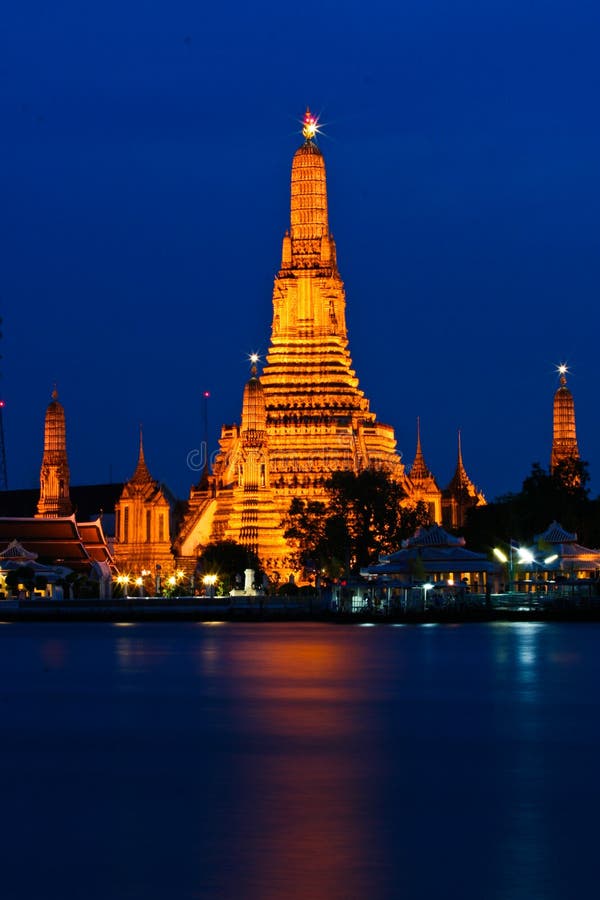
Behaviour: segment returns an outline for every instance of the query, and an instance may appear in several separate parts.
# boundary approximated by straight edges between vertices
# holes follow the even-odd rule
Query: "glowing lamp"
[[[526,564],[530,564],[534,562],[534,557],[532,553],[526,548],[522,547],[518,549],[519,558],[521,562]]]
[[[507,563],[508,559],[506,555],[501,549],[497,548],[493,548],[493,553],[496,557],[497,559],[503,563]]]
[[[318,118],[311,113],[309,109],[307,109],[303,119],[303,127],[302,132],[304,137],[308,140],[314,139],[319,129],[318,122]]]

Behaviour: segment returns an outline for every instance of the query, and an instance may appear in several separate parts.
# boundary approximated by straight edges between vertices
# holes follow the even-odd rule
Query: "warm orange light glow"
[[[214,540],[235,540],[256,552],[268,577],[284,584],[296,564],[290,558],[294,548],[285,540],[281,524],[294,497],[327,503],[329,498],[325,485],[334,471],[358,472],[367,467],[382,468],[403,487],[409,505],[423,499],[437,520],[441,518],[442,493],[432,477],[410,479],[397,451],[393,427],[378,421],[352,367],[346,323],[346,299],[329,221],[325,159],[313,139],[319,131],[319,119],[308,108],[302,120],[304,141],[294,155],[291,172],[289,229],[283,237],[281,261],[274,283],[271,337],[262,374],[257,378],[258,353],[249,354],[252,376],[244,387],[241,424],[223,426],[209,481],[192,489],[187,514],[175,546],[179,557],[193,558],[198,548]],[[486,501],[468,478],[461,460],[459,473],[452,484],[451,501],[458,517],[469,507]]]
[[[319,131],[318,118],[311,113],[309,109],[307,109],[303,120],[303,127],[302,132],[304,137],[308,140],[312,140]]]

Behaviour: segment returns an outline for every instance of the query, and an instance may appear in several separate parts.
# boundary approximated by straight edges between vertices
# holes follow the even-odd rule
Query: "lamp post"
[[[508,593],[512,592],[513,586],[513,567],[512,542],[509,542],[509,557],[499,548],[493,548],[493,553],[499,561],[504,564],[508,564]]]
[[[423,610],[425,611],[427,607],[427,592],[433,587],[432,583],[427,582],[423,584]]]
[[[128,586],[130,579],[128,575],[122,574],[117,577],[117,583],[122,587],[124,594],[125,599],[128,599]]]
[[[155,592],[156,596],[160,596],[161,592],[161,572],[162,568],[160,564],[157,563],[155,566]]]
[[[203,577],[203,583],[205,587],[205,593],[208,598],[214,598],[215,585],[217,580],[217,576],[213,574],[208,574]]]

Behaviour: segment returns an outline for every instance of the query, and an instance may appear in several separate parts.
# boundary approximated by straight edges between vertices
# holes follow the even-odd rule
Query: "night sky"
[[[457,427],[462,429],[466,469],[489,499],[519,488],[533,461],[549,462],[556,363],[568,362],[582,457],[590,462],[593,495],[600,491],[598,300],[600,277],[599,3],[543,0],[411,0],[404,2],[207,3],[19,0],[0,11],[0,312],[3,316],[2,379],[9,487],[38,486],[45,410],[55,381],[66,415],[72,484],[125,480],[134,470],[140,421],[150,470],[181,497],[198,478],[185,461],[203,438],[202,392],[209,389],[209,449],[215,450],[222,422],[238,422],[250,351],[266,352],[270,336],[272,287],[289,218],[289,172],[307,103],[321,117],[325,134],[319,141],[328,171],[330,224],[346,289],[351,354],[360,383],[379,419],[393,425],[406,465],[414,459],[416,417],[420,415],[425,459],[443,488],[455,469]]]

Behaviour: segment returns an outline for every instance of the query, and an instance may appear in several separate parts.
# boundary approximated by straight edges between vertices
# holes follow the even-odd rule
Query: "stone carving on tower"
[[[574,400],[571,392],[566,385],[567,384],[566,375],[568,371],[566,364],[560,364],[558,368],[560,379],[560,385],[554,394],[553,413],[553,437],[550,468],[552,474],[558,465],[567,460],[576,461],[580,459],[576,433],[576,426]]]
[[[52,399],[46,410],[44,437],[44,449],[40,475],[40,496],[37,509],[36,518],[52,518],[72,515],[72,507],[69,492],[70,475],[66,447],[66,429],[64,409],[58,398],[56,387],[52,393]]]
[[[461,434],[459,429],[458,434],[458,456],[456,470],[448,486],[442,493],[442,514],[443,524],[445,528],[459,529],[465,526],[468,511],[471,507],[486,505],[486,501],[484,495],[474,484],[469,477],[463,464],[461,441]]]
[[[333,471],[350,469],[356,472],[370,466],[383,466],[409,490],[403,466],[397,453],[393,427],[378,422],[351,366],[345,315],[345,294],[337,263],[336,247],[329,229],[325,161],[314,140],[317,129],[317,120],[307,110],[303,132],[305,141],[294,155],[291,176],[290,229],[283,238],[281,266],[274,283],[271,341],[261,380],[264,387],[271,455],[272,476],[281,510],[286,511],[292,498],[298,496],[325,500],[323,486]]]
[[[124,573],[141,576],[143,571],[154,576],[161,571],[165,574],[172,571],[174,567],[170,533],[171,506],[162,485],[151,476],[145,461],[141,427],[138,462],[133,476],[124,486],[119,500],[115,506],[115,531],[114,558],[117,568]]]
[[[417,459],[414,479],[408,478],[398,452],[393,428],[376,420],[352,367],[346,326],[344,286],[338,268],[335,242],[329,229],[325,161],[314,140],[319,127],[316,118],[307,110],[303,124],[304,142],[294,154],[291,172],[290,227],[283,238],[281,264],[274,281],[271,340],[261,378],[254,373],[245,389],[242,425],[222,426],[219,451],[210,476],[191,490],[187,510],[174,546],[180,564],[189,568],[208,540],[231,538],[258,549],[260,557],[286,568],[279,526],[293,498],[328,501],[325,484],[334,472],[341,470],[360,471],[368,467],[384,467],[404,488],[409,503],[423,498],[433,509],[435,522],[442,518],[439,491],[432,476],[419,474],[421,464]],[[260,417],[260,427],[248,427],[251,414]]]
[[[255,552],[268,570],[277,570],[286,564],[289,549],[284,539],[281,524],[281,517],[270,482],[269,440],[266,423],[265,392],[257,373],[257,357],[253,355],[251,376],[244,389],[241,425],[235,455],[229,462],[229,466],[234,468],[234,475],[231,508],[224,534],[224,538],[234,540]],[[225,464],[225,458],[215,461],[215,475],[219,478],[221,465]]]
[[[440,524],[442,520],[442,493],[433,475],[426,465],[421,446],[420,421],[417,417],[417,447],[414,461],[409,473],[410,481],[412,487],[411,496],[412,501],[421,501],[426,504],[431,524]]]

